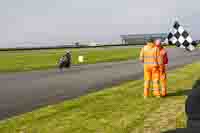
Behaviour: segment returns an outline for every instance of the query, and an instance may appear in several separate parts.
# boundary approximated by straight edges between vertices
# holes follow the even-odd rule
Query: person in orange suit
[[[162,89],[161,90],[161,94],[164,98],[167,94],[167,78],[166,67],[168,63],[168,57],[167,52],[163,46],[161,44],[161,40],[159,39],[158,38],[155,42],[156,48],[157,46],[160,50],[160,55],[159,53],[160,59],[160,63],[159,67],[160,75],[160,81]]]
[[[151,38],[143,48],[141,49],[140,54],[140,59],[139,59],[144,65],[144,98],[148,97],[150,94],[150,83],[152,80],[153,84],[153,92],[154,96],[159,97],[160,97],[159,82],[159,55],[160,51],[158,47],[155,46],[154,42],[155,41]]]

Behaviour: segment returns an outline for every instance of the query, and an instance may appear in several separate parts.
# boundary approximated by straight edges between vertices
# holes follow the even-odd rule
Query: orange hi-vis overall
[[[159,57],[160,61],[160,67],[159,65],[160,76],[160,81],[162,89],[161,94],[163,95],[161,96],[166,96],[167,94],[167,79],[166,68],[166,64],[168,64],[168,58],[167,51],[162,47],[158,48],[160,49],[160,55],[159,53],[160,59]]]
[[[151,81],[153,81],[153,94],[156,96],[160,96],[159,85],[159,55],[160,51],[159,48],[154,45],[154,43],[147,43],[142,49],[140,53],[140,61],[144,63],[144,95],[145,97],[149,96],[150,82]]]

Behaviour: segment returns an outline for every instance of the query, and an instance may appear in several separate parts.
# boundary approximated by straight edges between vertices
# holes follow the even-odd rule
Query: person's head
[[[68,51],[67,49],[66,53],[70,53],[69,49]]]
[[[66,55],[70,55],[71,53],[68,49],[65,54]]]
[[[149,44],[154,44],[154,39],[150,37],[146,42],[147,46]]]
[[[154,39],[153,38],[149,38],[148,42],[150,43],[154,43]]]
[[[161,40],[160,39],[156,39],[154,42],[157,47],[161,47]]]

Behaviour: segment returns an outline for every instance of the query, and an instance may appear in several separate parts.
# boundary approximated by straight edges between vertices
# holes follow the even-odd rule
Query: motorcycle
[[[71,55],[72,54],[68,53],[67,54],[61,57],[58,64],[60,64],[58,66],[61,71],[63,68],[69,68],[71,65]]]

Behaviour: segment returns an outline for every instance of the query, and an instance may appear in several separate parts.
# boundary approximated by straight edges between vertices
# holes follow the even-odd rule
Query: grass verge
[[[0,54],[1,58],[0,67],[0,72],[7,72],[26,71],[35,70],[53,68],[57,67],[57,64],[60,57],[65,53],[66,49],[52,49],[50,50],[37,50],[7,51],[1,51]],[[128,47],[130,48],[101,48],[97,49],[93,48],[81,49],[72,49],[72,63],[75,64],[80,64],[78,61],[78,56],[80,55],[84,56],[84,63],[82,64],[92,64],[101,62],[122,61],[122,60],[135,59],[138,57],[139,52],[139,48],[132,48]]]
[[[147,99],[143,99],[143,81],[141,80],[134,81],[122,84],[118,86],[84,96],[76,99],[63,102],[59,104],[46,107],[18,116],[6,120],[0,121],[0,132],[5,133],[17,133],[21,132],[26,133],[93,133],[158,133],[175,128],[180,128],[185,127],[185,123],[184,104],[187,92],[191,89],[196,80],[200,79],[199,71],[200,63],[193,63],[195,64],[188,65],[182,68],[172,71],[168,75],[168,79],[169,97],[159,99],[157,98],[151,97]]]

